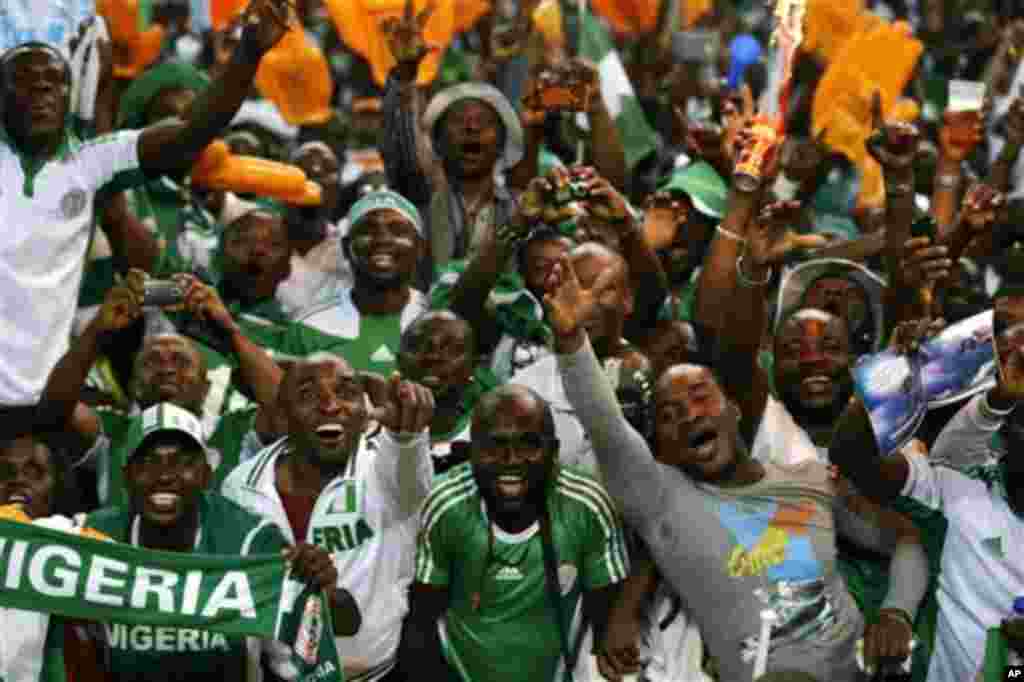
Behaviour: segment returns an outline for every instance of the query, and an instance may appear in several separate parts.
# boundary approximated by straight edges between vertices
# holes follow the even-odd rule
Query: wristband
[[[764,279],[759,281],[751,279],[745,275],[742,267],[743,261],[742,253],[737,259],[736,263],[737,279],[740,285],[746,288],[750,288],[766,286],[771,280],[773,275],[773,268],[769,268],[767,273]]]
[[[716,226],[716,231],[720,234],[734,241],[742,243],[746,243],[746,238],[741,236],[736,233],[729,230],[725,228],[720,225]]]

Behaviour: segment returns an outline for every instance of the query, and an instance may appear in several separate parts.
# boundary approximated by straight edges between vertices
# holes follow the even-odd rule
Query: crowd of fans
[[[62,518],[116,542],[164,552],[245,555],[285,552],[297,575],[327,590],[344,678],[350,682],[865,681],[989,682],[992,632],[1024,656],[1024,627],[1012,617],[1024,582],[1024,467],[1013,453],[1024,446],[1024,350],[1009,334],[984,368],[946,367],[961,393],[925,411],[891,453],[879,418],[854,376],[876,356],[919,358],[922,346],[955,323],[967,324],[983,345],[1024,321],[1024,159],[1024,12],[997,0],[871,0],[854,11],[902,27],[924,47],[900,99],[916,113],[896,121],[894,103],[870,92],[866,162],[880,166],[885,196],[870,198],[862,159],[843,154],[814,123],[813,101],[827,65],[811,50],[797,53],[786,107],[779,115],[772,7],[760,2],[660,3],[702,9],[678,37],[714,47],[702,57],[675,50],[662,15],[656,34],[617,36],[622,73],[575,53],[584,15],[566,3],[563,44],[545,39],[532,19],[538,0],[498,4],[445,48],[436,79],[419,82],[421,61],[439,49],[423,36],[433,7],[392,18],[382,28],[394,65],[380,86],[369,63],[347,47],[320,1],[255,0],[224,30],[199,31],[187,0],[152,0],[152,21],[165,27],[161,55],[134,79],[115,75],[121,45],[100,41],[95,114],[87,123],[76,117],[72,53],[94,19],[59,43],[17,41],[0,54],[0,501],[37,523]],[[276,642],[193,632],[165,637],[127,636],[111,624],[66,620],[3,607],[0,630],[0,682],[294,679]],[[253,86],[260,61],[281,39],[295,20],[327,58],[333,82],[330,117],[322,124],[293,126]],[[234,153],[295,165],[320,186],[320,203],[306,206],[191,181],[197,161],[217,138]],[[562,69],[590,94],[566,112],[541,96],[550,73]],[[603,92],[615,80],[629,79],[651,145]],[[978,110],[949,111],[950,82],[983,83]],[[785,128],[761,125],[770,109]]]

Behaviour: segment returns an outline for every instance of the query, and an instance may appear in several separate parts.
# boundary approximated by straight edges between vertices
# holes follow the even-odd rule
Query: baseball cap
[[[128,461],[156,435],[171,434],[182,434],[204,452],[208,454],[204,439],[203,429],[200,420],[190,412],[176,405],[165,402],[150,406],[135,418],[128,431],[125,442]]]

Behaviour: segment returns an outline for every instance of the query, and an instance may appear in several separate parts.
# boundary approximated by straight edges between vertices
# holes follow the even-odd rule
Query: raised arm
[[[164,174],[176,175],[186,172],[194,163],[200,154],[230,122],[251,91],[253,82],[260,60],[286,33],[289,4],[288,0],[253,0],[245,11],[242,38],[223,74],[196,98],[185,117],[185,122],[160,123],[144,130],[139,138],[138,149],[140,167],[145,174],[152,177]]]
[[[269,407],[276,402],[278,388],[283,377],[283,371],[265,350],[246,336],[228,310],[214,287],[206,284],[191,275],[175,275],[176,279],[181,283],[185,291],[184,302],[186,313],[198,321],[210,323],[218,328],[221,336],[230,340],[230,349],[237,358],[240,371],[256,402]]]
[[[627,201],[608,178],[598,174],[599,169],[584,168],[572,170],[588,178],[586,182],[588,195],[585,204],[593,216],[607,222],[618,234],[621,244],[621,252],[628,266],[635,299],[634,312],[626,321],[625,335],[627,339],[638,338],[656,324],[658,314],[668,293],[668,280],[661,261],[644,236],[641,227]]]
[[[582,322],[590,316],[602,294],[614,281],[614,271],[609,271],[600,277],[591,289],[582,290],[568,255],[563,255],[552,278],[557,278],[544,298],[549,311],[548,317],[555,335],[559,367],[567,397],[591,440],[609,491],[624,510],[626,521],[640,528],[644,522],[664,512],[665,484],[660,465],[654,459],[647,443],[627,421],[617,401],[613,390],[591,347]]]
[[[384,491],[391,496],[392,522],[401,522],[416,514],[429,493],[432,479],[433,467],[429,453],[429,426],[433,417],[434,403],[432,391],[418,384],[402,379],[396,371],[384,386],[371,387],[368,391],[375,403],[369,416],[386,428],[378,439],[381,449],[374,457],[373,464],[375,474],[382,483]],[[363,375],[364,382],[373,380],[373,375]]]
[[[412,0],[407,0],[402,18],[391,18],[381,26],[396,64],[388,76],[383,103],[384,129],[380,146],[386,169],[389,185],[418,206],[429,204],[432,190],[439,191],[444,185],[444,173],[431,151],[429,139],[422,134],[420,121],[423,108],[423,97],[416,84],[420,62],[430,52],[423,37],[423,29],[432,11],[432,6],[428,5],[420,14],[414,16]]]
[[[520,196],[516,209],[506,225],[497,226],[483,234],[479,247],[452,288],[448,298],[448,307],[468,321],[474,327],[480,347],[489,348],[496,344],[501,333],[487,306],[489,296],[520,241],[540,215],[543,208],[544,198],[550,186],[546,178],[534,178]]]
[[[865,144],[870,154],[882,167],[885,185],[885,213],[886,245],[882,255],[890,284],[886,291],[886,305],[885,318],[886,332],[890,333],[900,321],[921,316],[912,312],[917,305],[930,303],[930,299],[924,299],[918,290],[903,286],[900,264],[906,242],[910,238],[915,209],[914,174],[913,164],[920,134],[914,125],[900,122],[886,122],[882,116],[880,96],[876,93],[872,102],[873,131]]]
[[[791,254],[800,249],[822,246],[827,242],[821,235],[801,235],[790,229],[804,218],[800,205],[796,200],[770,203],[747,225],[742,251],[735,264],[735,287],[727,302],[723,303],[723,314],[728,322],[718,329],[719,356],[716,363],[729,393],[738,397],[743,419],[743,433],[752,442],[767,400],[769,386],[767,374],[759,363],[762,336],[767,322],[767,285],[772,280],[774,268],[780,267]]]
[[[102,431],[99,418],[94,411],[79,402],[90,370],[102,353],[105,345],[112,335],[133,325],[141,316],[145,273],[133,269],[123,283],[116,285],[109,290],[99,311],[80,336],[73,340],[70,347],[51,372],[37,408],[37,424],[42,428],[64,430],[69,427],[90,447]]]

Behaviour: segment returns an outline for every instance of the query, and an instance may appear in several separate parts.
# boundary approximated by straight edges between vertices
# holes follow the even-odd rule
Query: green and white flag
[[[616,124],[625,150],[627,165],[631,169],[642,159],[657,149],[658,142],[656,134],[647,121],[634,91],[619,54],[606,28],[588,9],[585,13],[580,34],[579,54],[595,63],[599,70],[601,95],[606,108]]]
[[[275,639],[291,646],[293,664],[300,682],[344,682],[343,673],[335,646],[333,627],[324,595],[304,583],[290,578],[288,563],[279,554],[239,557],[154,551],[60,532],[29,524],[0,519],[0,606],[28,611],[39,611],[85,621],[152,626],[156,628],[190,628],[231,635]]]

